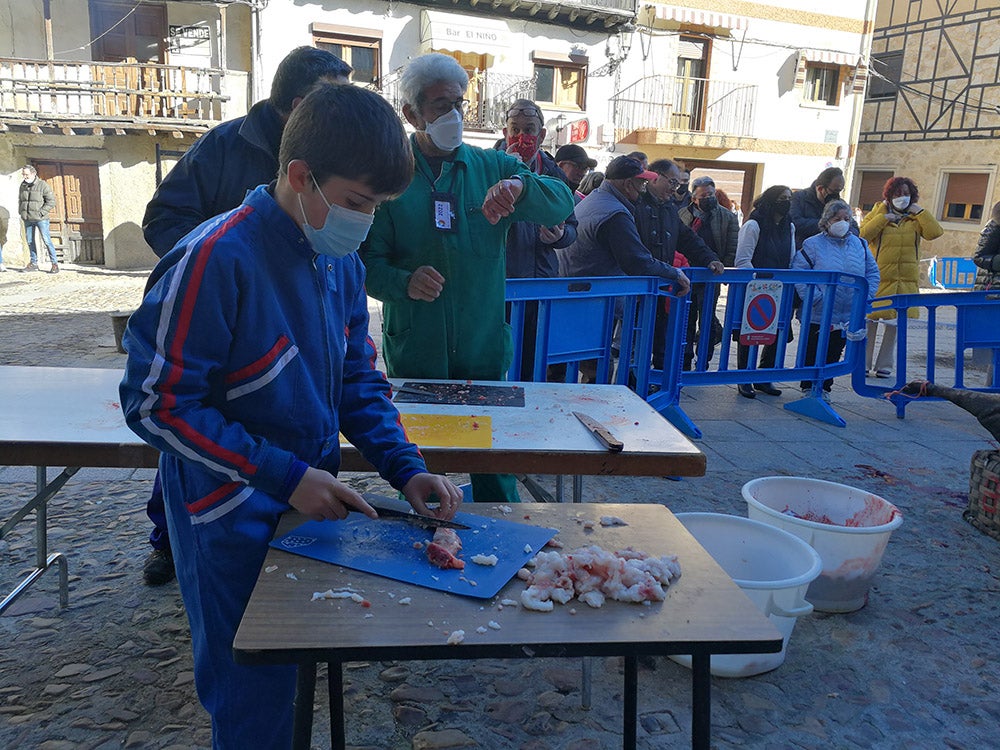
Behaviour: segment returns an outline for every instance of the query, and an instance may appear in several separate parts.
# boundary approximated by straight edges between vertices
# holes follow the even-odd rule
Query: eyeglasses
[[[458,111],[464,116],[467,112],[470,104],[469,100],[462,98],[455,100],[449,100],[445,98],[440,98],[429,102],[426,106],[427,110],[436,117],[446,114],[453,109]]]
[[[673,188],[675,188],[681,184],[681,182],[675,178],[669,178],[664,175],[660,172],[660,177],[665,180],[666,184]]]
[[[505,117],[508,121],[512,117],[521,114],[537,118],[540,122],[544,124],[544,118],[540,109],[536,107],[522,107],[520,108],[513,108],[507,111]]]

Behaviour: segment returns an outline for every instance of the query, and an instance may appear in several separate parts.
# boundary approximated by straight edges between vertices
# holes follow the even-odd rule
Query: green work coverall
[[[505,319],[505,242],[510,223],[523,220],[551,227],[564,221],[574,209],[572,193],[561,180],[534,174],[519,160],[500,151],[461,144],[451,161],[445,161],[437,181],[411,136],[416,164],[414,179],[401,197],[380,205],[361,255],[367,268],[367,293],[383,302],[383,350],[388,377],[503,380],[512,358],[511,330]],[[502,179],[517,176],[524,186],[512,215],[491,226],[481,210],[488,189]],[[411,272],[423,265],[431,265],[446,278],[441,295],[433,302],[415,301],[406,294]],[[473,498],[483,502],[517,501],[517,494],[513,476],[477,475],[473,477]],[[434,192],[455,197],[452,231],[437,230],[434,223]]]

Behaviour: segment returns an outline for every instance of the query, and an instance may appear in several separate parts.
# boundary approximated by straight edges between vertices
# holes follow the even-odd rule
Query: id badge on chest
[[[456,230],[456,200],[455,196],[449,193],[437,192],[431,192],[433,219],[434,226],[436,230],[446,232],[452,232]]]

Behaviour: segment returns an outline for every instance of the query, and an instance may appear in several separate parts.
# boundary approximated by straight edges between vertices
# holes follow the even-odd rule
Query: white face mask
[[[440,116],[432,122],[426,123],[425,131],[435,146],[442,151],[454,151],[462,144],[463,132],[463,116],[457,109],[452,109],[447,113]]]
[[[892,204],[896,209],[900,210],[904,210],[909,206],[910,202],[910,196],[899,196],[892,199]]]
[[[848,234],[850,227],[850,222],[846,220],[840,220],[830,224],[827,231],[832,236],[838,238],[843,238]]]
[[[329,255],[336,258],[342,258],[357,250],[366,237],[374,219],[373,214],[348,209],[328,202],[316,182],[315,177],[311,176],[313,183],[327,207],[328,211],[323,228],[315,229],[309,222],[302,203],[301,193],[297,194],[303,218],[303,231],[316,253]]]

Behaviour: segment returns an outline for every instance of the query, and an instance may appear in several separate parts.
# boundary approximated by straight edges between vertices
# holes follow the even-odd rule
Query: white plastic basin
[[[750,481],[743,486],[742,493],[747,504],[749,518],[764,522],[791,533],[810,544],[823,560],[822,572],[810,586],[806,597],[818,610],[826,612],[850,612],[862,608],[867,601],[871,582],[880,564],[891,533],[902,524],[902,515],[896,507],[884,499],[867,491],[837,483],[801,477],[765,477]]]
[[[761,522],[736,516],[712,513],[678,513],[677,518],[783,635],[782,650],[778,653],[752,654],[712,655],[710,670],[713,675],[725,677],[745,677],[773,670],[784,662],[788,643],[797,618],[812,612],[814,607],[804,599],[806,588],[819,575],[822,565],[819,555],[808,545],[793,535]],[[691,656],[678,655],[669,657],[688,668],[691,664]]]

